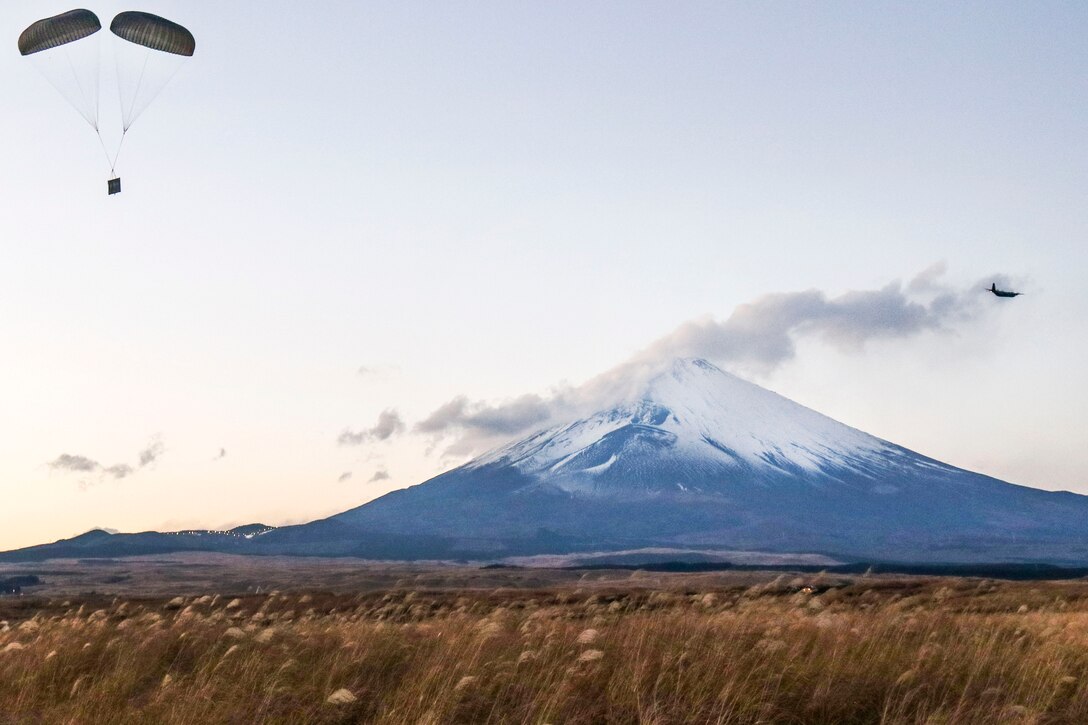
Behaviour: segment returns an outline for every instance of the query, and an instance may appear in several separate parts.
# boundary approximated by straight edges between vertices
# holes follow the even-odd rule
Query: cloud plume
[[[94,460],[84,456],[78,455],[62,454],[48,465],[52,470],[70,473],[97,473],[104,477],[108,476],[117,480],[125,478],[133,474],[136,469],[129,465],[121,463],[105,466]]]
[[[149,445],[139,452],[138,459],[138,467],[143,468],[154,463],[165,451],[165,447],[160,439],[156,438],[149,443]]]
[[[744,366],[766,373],[795,357],[797,339],[808,336],[818,337],[842,350],[854,352],[863,348],[866,342],[877,339],[907,338],[927,331],[948,330],[949,326],[968,317],[971,310],[958,295],[943,292],[927,302],[913,301],[900,283],[896,282],[877,290],[851,291],[833,298],[818,290],[765,295],[750,303],[742,304],[725,320],[704,319],[687,322],[646,349],[640,357],[656,359],[666,356],[696,356]]]
[[[108,475],[118,480],[125,478],[133,474],[135,470],[132,466],[125,464],[116,464],[102,469],[104,474]]]
[[[338,443],[345,446],[350,445],[359,445],[374,441],[385,441],[405,430],[405,425],[398,412],[393,409],[386,409],[380,413],[376,424],[372,428],[356,431],[347,428],[338,436]]]
[[[101,467],[98,462],[81,455],[73,455],[64,453],[60,455],[54,460],[47,465],[54,470],[69,472],[95,472]]]
[[[363,365],[357,368],[357,375],[364,378],[381,377],[386,377],[398,373],[400,369],[396,366],[390,365],[379,364],[377,365]]]
[[[942,263],[929,267],[905,284],[897,280],[873,290],[850,290],[834,296],[816,289],[764,295],[737,307],[724,319],[709,317],[688,321],[655,341],[623,363],[577,387],[560,387],[546,396],[527,394],[500,402],[474,401],[461,395],[440,406],[413,428],[432,439],[432,448],[444,442],[443,455],[459,456],[473,454],[523,433],[593,412],[598,407],[633,393],[674,358],[701,357],[746,376],[763,377],[795,358],[799,341],[816,338],[841,351],[856,354],[875,340],[905,340],[925,334],[950,334],[994,307],[980,290],[995,280],[1000,286],[1010,282],[1005,275],[992,275],[965,288],[951,285],[944,281],[945,267]]]
[[[471,401],[465,396],[459,396],[437,409],[414,427],[417,431],[426,434],[440,433],[453,427],[471,428],[497,435],[515,434],[533,425],[547,421],[552,412],[552,401],[535,394],[527,394],[497,405]]]
[[[118,480],[130,477],[142,469],[152,464],[161,457],[165,450],[163,443],[156,437],[143,449],[137,453],[137,462],[135,466],[124,463],[118,463],[107,466],[87,456],[62,453],[55,459],[47,464],[50,469],[63,473],[96,474],[99,480],[107,477]],[[84,477],[81,481],[83,487],[90,485],[91,481]]]

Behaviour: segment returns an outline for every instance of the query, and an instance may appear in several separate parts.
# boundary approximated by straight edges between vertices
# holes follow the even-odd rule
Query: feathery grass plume
[[[482,621],[478,627],[479,635],[481,639],[488,639],[498,636],[502,631],[502,625],[497,622],[496,621]]]
[[[357,701],[357,697],[349,690],[344,687],[333,692],[327,697],[326,702],[333,705],[344,705],[351,704]]]
[[[73,682],[69,692],[69,697],[74,698],[80,691],[86,679],[86,675],[79,675]]]
[[[595,629],[590,628],[583,630],[578,636],[576,641],[580,644],[593,644],[599,637],[599,632]]]

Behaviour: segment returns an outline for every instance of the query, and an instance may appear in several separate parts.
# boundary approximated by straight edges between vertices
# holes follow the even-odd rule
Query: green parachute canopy
[[[37,21],[24,30],[18,40],[18,47],[21,54],[26,56],[80,40],[99,31],[101,27],[100,21],[94,13],[85,9],[76,9]]]
[[[127,41],[155,50],[187,57],[193,56],[195,49],[195,39],[191,32],[182,26],[169,20],[146,12],[126,11],[118,14],[111,23],[110,29],[116,35]]]

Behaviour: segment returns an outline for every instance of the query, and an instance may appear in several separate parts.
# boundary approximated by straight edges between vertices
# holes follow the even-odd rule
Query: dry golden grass
[[[387,590],[361,594],[300,592],[229,597],[10,601],[0,608],[9,625],[0,625],[0,722],[120,723],[125,722],[208,723],[278,722],[502,723],[1088,723],[1088,583],[1005,583],[971,580],[793,578],[707,589],[682,575],[662,589],[625,585],[488,590]]]

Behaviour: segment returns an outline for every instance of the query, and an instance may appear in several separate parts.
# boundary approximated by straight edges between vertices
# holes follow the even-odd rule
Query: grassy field
[[[775,574],[652,575],[641,572],[510,573],[465,570],[416,573],[361,590],[272,592],[240,595],[130,596],[111,594],[5,598],[0,605],[0,722],[85,723],[144,722],[191,723],[305,722],[474,723],[1088,723],[1088,582],[1001,582],[989,580]]]

